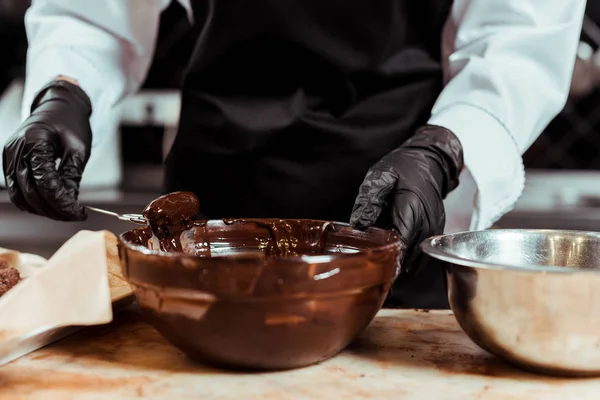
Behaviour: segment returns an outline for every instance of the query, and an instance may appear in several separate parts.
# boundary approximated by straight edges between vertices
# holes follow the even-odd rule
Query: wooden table
[[[86,329],[64,340],[0,368],[0,400],[37,399],[49,400],[136,399],[220,399],[243,400],[310,399],[324,400],[373,399],[486,399],[568,399],[583,400],[600,398],[600,379],[558,379],[529,374],[504,363],[476,347],[460,330],[450,312],[383,310],[358,341],[340,355],[319,365],[290,371],[270,373],[238,373],[218,370],[193,363],[168,343],[132,309],[121,314],[109,325]]]

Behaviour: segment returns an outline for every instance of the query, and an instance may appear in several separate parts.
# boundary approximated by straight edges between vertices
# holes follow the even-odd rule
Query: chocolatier
[[[193,192],[200,201],[205,219],[307,219],[346,222],[361,230],[374,226],[399,232],[403,246],[401,275],[394,283],[388,305],[412,308],[448,308],[445,267],[422,254],[419,245],[427,238],[445,231],[486,230],[515,205],[526,181],[521,156],[563,107],[568,96],[587,1],[537,2],[534,10],[518,0],[251,0],[190,0],[137,2],[118,0],[87,1],[46,0],[33,1],[26,20],[28,49],[22,124],[7,141],[2,155],[8,197],[21,210],[63,221],[83,221],[88,215],[79,200],[79,185],[94,144],[102,141],[107,119],[117,115],[110,111],[122,99],[140,90],[151,68],[162,12],[169,6],[178,8],[193,27],[185,65],[174,66],[185,73],[177,82],[181,103],[177,132],[165,160],[164,192]],[[172,235],[170,222],[158,218],[155,228],[165,250],[181,251],[180,244],[165,239]],[[272,235],[286,231],[271,225]],[[453,190],[455,199],[443,201]]]

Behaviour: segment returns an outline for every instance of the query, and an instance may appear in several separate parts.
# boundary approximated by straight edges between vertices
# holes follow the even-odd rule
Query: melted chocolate
[[[199,199],[192,192],[174,192],[160,197],[150,203],[143,211],[143,215],[148,221],[153,234],[158,239],[160,250],[171,252],[184,252],[181,242],[181,233],[195,226],[199,228],[194,232],[194,240],[196,244],[194,254],[203,257],[211,257],[210,244],[206,229],[206,221],[193,221],[193,217],[199,213]],[[253,224],[267,229],[270,236],[267,240],[263,249],[266,256],[275,257],[292,257],[307,254],[323,254],[328,233],[334,230],[334,222],[327,221],[295,220],[248,218],[241,219],[224,219],[223,222],[228,225],[237,224]],[[140,232],[142,236],[138,240],[143,243],[150,239]]]
[[[194,244],[195,242],[194,251],[194,255],[201,257],[212,257],[211,246],[207,226],[207,221],[197,221],[193,224],[199,228],[194,231]]]
[[[289,257],[314,254],[323,254],[328,233],[334,230],[334,223],[330,221],[294,220],[253,219],[223,219],[224,223],[228,225],[237,224],[254,224],[268,229],[270,237],[265,246],[265,255],[275,257]]]
[[[148,221],[153,233],[159,240],[161,250],[180,252],[182,251],[180,236],[183,231],[193,226],[193,218],[199,213],[200,203],[197,197],[192,192],[174,192],[162,196],[156,199],[146,206],[142,214]]]

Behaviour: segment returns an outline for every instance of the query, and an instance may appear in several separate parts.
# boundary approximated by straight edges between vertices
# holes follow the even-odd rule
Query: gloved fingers
[[[23,159],[23,150],[25,143],[24,138],[20,136],[14,136],[5,146],[3,150],[3,168],[7,190],[11,201],[18,208],[22,211],[30,212],[35,214],[37,212],[27,202],[20,186],[18,177],[19,173],[28,175],[28,168],[23,169],[22,165],[18,161]]]
[[[78,154],[74,153],[65,154],[58,169],[59,172],[66,188],[70,190],[74,190],[78,193],[85,164],[86,163],[82,161],[82,157]]]
[[[87,218],[85,208],[78,202],[79,184],[80,178],[83,168],[83,163],[77,161],[77,157],[69,154],[65,155],[60,170],[56,170],[56,148],[49,142],[41,141],[36,143],[26,154],[31,176],[35,186],[35,192],[39,200],[39,207],[45,211],[47,216],[58,220],[73,221],[81,221]]]
[[[423,224],[423,218],[427,218],[423,214],[420,198],[414,192],[408,191],[400,191],[394,195],[393,205],[390,206],[391,218],[395,229],[399,234],[403,246],[401,258],[401,262],[408,261],[411,257],[417,240],[420,235],[420,231]]]
[[[39,163],[43,159],[46,163],[51,164],[54,162],[55,154],[52,144],[45,142],[37,142],[33,145],[25,144],[22,155],[17,161],[17,181],[22,194],[28,206],[33,209],[33,213],[41,216],[45,216],[57,220],[64,220],[64,217],[54,210],[51,204],[47,203],[38,190],[36,180],[40,179],[39,172],[31,169],[32,157],[35,163]],[[45,150],[40,153],[40,146]]]
[[[73,204],[72,214],[77,216],[78,221],[87,219],[87,213],[86,208],[79,203],[78,199],[80,184],[85,166],[86,162],[82,158],[89,158],[90,155],[75,153],[65,155],[61,163],[59,170],[60,175],[63,181],[65,187],[72,195],[72,197],[76,199],[76,203]]]
[[[419,265],[426,259],[423,255],[420,249],[421,242],[427,238],[442,233],[445,225],[445,214],[441,198],[438,205],[427,201],[425,197],[417,191],[405,190],[397,193],[394,198],[394,204],[391,211],[394,226],[401,236],[401,240],[404,245],[401,258],[402,273],[407,274],[411,274],[420,269]]]
[[[374,168],[370,169],[367,173],[364,180],[359,189],[359,193],[356,199],[350,219],[350,224],[358,229],[366,229],[376,223],[389,196],[396,184],[398,176],[392,167],[385,164],[376,164]]]

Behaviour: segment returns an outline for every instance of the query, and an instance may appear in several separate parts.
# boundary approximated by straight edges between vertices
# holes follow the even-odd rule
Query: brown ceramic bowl
[[[184,253],[167,253],[156,250],[148,228],[135,229],[120,235],[119,251],[124,275],[133,287],[138,303],[145,312],[151,324],[168,340],[194,359],[219,366],[248,369],[284,369],[305,366],[325,360],[339,353],[367,327],[380,308],[398,271],[401,246],[397,234],[376,228],[361,232],[339,222],[327,236],[324,254],[282,258],[264,257],[264,242],[270,237],[267,229],[254,224],[227,224],[220,220],[210,220],[206,227],[195,227],[181,234]],[[210,242],[211,256],[204,250]]]

